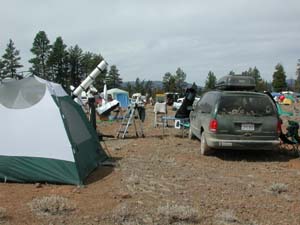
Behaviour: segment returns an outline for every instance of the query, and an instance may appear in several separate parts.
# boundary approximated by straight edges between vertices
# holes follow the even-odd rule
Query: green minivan
[[[216,90],[205,93],[201,99],[193,104],[193,108],[190,114],[190,123],[189,138],[196,137],[201,140],[200,151],[201,155],[208,155],[212,149],[253,150],[272,150],[277,148],[280,142],[279,137],[281,129],[281,121],[277,112],[276,106],[270,97],[266,94],[247,90],[245,91],[231,88],[223,90]]]

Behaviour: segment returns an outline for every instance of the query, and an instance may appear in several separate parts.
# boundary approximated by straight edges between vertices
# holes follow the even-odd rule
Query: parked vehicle
[[[281,129],[281,121],[277,112],[276,106],[270,97],[267,94],[250,91],[246,83],[245,83],[249,77],[245,79],[242,75],[229,82],[219,86],[222,90],[216,90],[205,93],[201,99],[193,105],[193,108],[190,114],[190,123],[189,138],[194,136],[201,140],[200,151],[201,155],[206,155],[210,153],[212,149],[235,149],[240,150],[247,149],[268,150],[277,148],[279,144],[279,137]],[[232,82],[236,83],[231,87]],[[239,80],[240,79],[241,84],[239,87]],[[240,91],[245,89],[249,90]]]

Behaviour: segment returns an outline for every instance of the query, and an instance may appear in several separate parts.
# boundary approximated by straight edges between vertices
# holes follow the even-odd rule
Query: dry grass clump
[[[200,224],[200,219],[198,215],[198,211],[190,206],[184,206],[173,204],[175,205],[168,205],[160,207],[156,210],[152,210],[146,209],[141,206],[128,204],[122,204],[111,214],[102,219],[108,223],[127,225],[153,224],[161,224],[166,225],[170,224],[175,225],[185,225]]]
[[[60,196],[54,195],[50,195],[52,196],[47,196],[33,199],[30,203],[28,203],[30,207],[32,212],[33,212],[37,215],[44,216],[65,215],[66,215],[72,211],[75,210],[75,205],[66,198]]]
[[[128,183],[135,184],[139,184],[140,183],[140,179],[138,175],[134,174],[131,174],[128,178],[128,180],[127,178]]]
[[[106,216],[106,218],[101,218],[108,223],[118,224],[127,225],[136,225],[143,224],[143,223],[140,218],[137,217],[136,213],[136,209],[132,208],[132,206],[127,204],[122,204],[116,208],[113,212],[112,216]]]
[[[280,183],[274,183],[270,186],[269,190],[274,193],[279,194],[283,192],[287,192],[288,190],[288,188],[286,184]]]
[[[0,208],[0,225],[2,221],[3,222],[5,220],[7,216],[7,212],[5,208],[1,207]]]
[[[168,205],[161,207],[158,208],[158,210],[159,218],[163,221],[159,221],[163,224],[174,224],[178,223],[183,224],[196,224],[200,222],[200,219],[197,210],[189,206],[178,205],[174,204],[175,205]]]
[[[117,221],[115,222],[125,222],[129,220],[132,216],[132,214],[129,209],[126,205],[123,205],[121,206],[115,210],[114,215],[115,213],[115,218],[113,218]]]
[[[216,215],[217,224],[221,224],[225,225],[230,224],[240,224],[240,222],[232,210],[225,210],[227,211],[223,211]]]

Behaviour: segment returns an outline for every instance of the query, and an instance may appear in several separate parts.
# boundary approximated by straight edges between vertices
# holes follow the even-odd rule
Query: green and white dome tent
[[[87,176],[102,162],[107,159],[107,156],[99,143],[97,134],[88,121],[80,105],[74,102],[70,96],[65,92],[61,85],[44,80],[35,76],[31,76],[20,80],[9,81],[0,83],[0,122],[1,126],[0,133],[0,180],[4,181],[21,182],[41,182],[74,184],[78,185],[82,184]]]

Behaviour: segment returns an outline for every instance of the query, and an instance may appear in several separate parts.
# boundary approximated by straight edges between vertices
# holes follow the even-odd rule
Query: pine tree
[[[82,57],[81,63],[81,67],[82,73],[79,78],[81,81],[85,79],[96,67],[103,59],[103,58],[100,54],[96,54],[89,52],[85,52]],[[107,69],[105,69],[102,73],[97,76],[93,84],[94,87],[101,92],[100,90],[104,90],[103,89],[107,74]]]
[[[260,72],[256,67],[256,65],[250,74],[250,77],[251,75],[254,79],[257,86],[259,82],[260,83],[262,80],[260,73]]]
[[[81,79],[82,79],[88,76],[92,71],[95,67],[97,65],[94,65],[93,60],[93,56],[94,54],[90,52],[85,52],[82,57],[82,72]]]
[[[236,75],[234,71],[232,69],[229,73],[229,75],[234,75],[232,76]]]
[[[29,60],[29,61],[32,65],[32,67],[28,70],[33,74],[39,76],[47,80],[49,80],[48,68],[47,63],[48,61],[51,48],[50,42],[47,37],[46,33],[43,31],[39,31],[35,37],[34,39],[33,46],[31,49],[31,51],[35,57]]]
[[[133,96],[132,95],[134,91],[132,86],[129,81],[126,85],[126,88],[124,88],[128,91],[129,95],[129,96]]]
[[[177,92],[181,94],[183,94],[185,91],[186,86],[187,86],[185,81],[186,79],[186,75],[184,71],[180,68],[177,68],[176,72],[175,73],[175,77],[174,75],[176,88],[175,92]]]
[[[149,96],[153,97],[154,93],[153,95],[153,82],[149,80],[148,80],[145,85],[145,92],[148,97],[151,97]]]
[[[240,74],[243,76],[250,76],[250,75],[252,72],[252,68],[251,67],[247,70],[249,71],[245,71]]]
[[[261,80],[257,82],[256,87],[256,91],[262,92],[265,91],[271,91],[269,87],[268,82],[262,79]]]
[[[17,69],[23,67],[19,62],[21,59],[21,57],[19,57],[19,50],[16,50],[15,45],[14,47],[14,42],[10,39],[4,54],[2,57],[3,58],[2,65],[2,76],[5,77],[9,77],[17,79]]]
[[[5,77],[3,75],[4,64],[2,60],[0,58],[0,80]]]
[[[175,83],[176,81],[174,76],[169,72],[165,73],[165,74],[163,78],[163,88],[165,92],[175,92],[176,90],[176,83]]]
[[[241,72],[243,73],[240,75],[249,76],[250,76],[254,78],[256,86],[259,82],[263,81],[262,80],[261,75],[260,76],[260,71],[258,70],[256,66],[252,69],[251,66],[248,70],[248,71]]]
[[[143,88],[142,85],[142,84],[139,77],[137,77],[135,81],[134,92],[137,93],[141,93]]]
[[[279,92],[280,92],[287,89],[286,77],[285,72],[283,66],[279,63],[278,63],[275,68],[276,70],[273,74],[273,80],[272,85],[274,89],[274,91]]]
[[[112,65],[110,68],[110,69],[106,78],[106,81],[108,88],[119,88],[121,86],[122,82],[122,78],[120,76],[119,71],[116,66],[117,65]]]
[[[296,77],[295,86],[295,90],[296,92],[300,92],[300,59],[298,59],[298,61],[296,69]]]
[[[83,73],[82,61],[83,55],[82,51],[77,44],[73,47],[71,46],[68,50],[69,67],[69,71],[70,75],[69,76],[70,80],[70,84],[76,87],[79,85],[80,85],[82,77],[81,77]]]
[[[216,82],[216,77],[212,71],[209,71],[205,84],[205,90],[210,90],[214,88],[215,88]]]
[[[144,79],[141,83],[141,92],[139,92],[143,95],[147,94],[146,93],[146,86],[145,81]]]
[[[67,91],[68,88],[68,83],[69,85],[68,78],[68,61],[66,47],[67,47],[64,43],[62,38],[58,37],[55,41],[52,47],[49,57],[48,64],[50,71],[50,75],[49,80],[51,80],[62,85]]]

